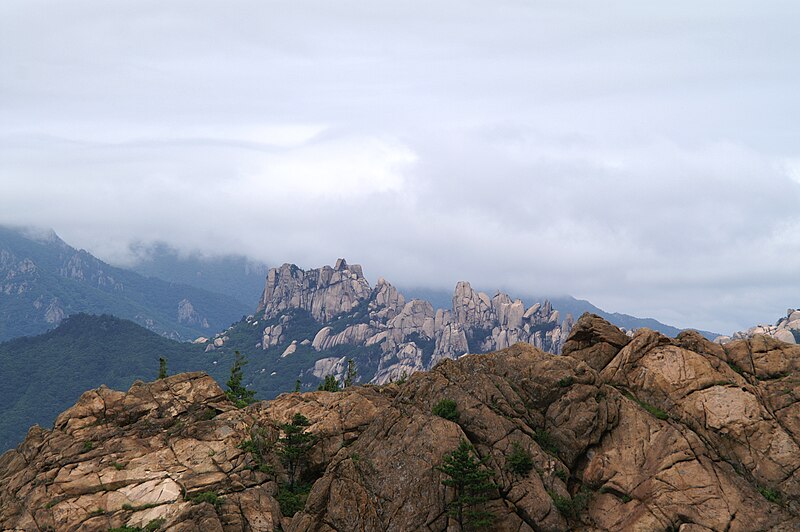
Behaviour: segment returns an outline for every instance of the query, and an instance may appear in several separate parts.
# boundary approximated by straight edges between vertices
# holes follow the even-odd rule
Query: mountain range
[[[252,307],[228,295],[211,292],[201,288],[146,276],[107,264],[84,250],[78,250],[68,245],[53,232],[36,232],[0,226],[0,341],[22,336],[39,334],[55,327],[66,317],[74,313],[110,314],[133,321],[158,333],[177,340],[189,340],[218,331],[252,311]]]
[[[123,388],[135,379],[152,378],[159,356],[165,356],[175,371],[203,370],[223,380],[237,350],[249,358],[244,377],[247,386],[265,400],[294,388],[297,380],[302,390],[314,389],[327,375],[343,382],[350,360],[355,364],[357,382],[387,383],[431,368],[444,359],[502,349],[522,340],[551,353],[559,353],[580,311],[603,312],[587,302],[567,297],[523,301],[499,292],[491,296],[461,281],[447,298],[441,290],[411,290],[409,299],[382,277],[371,287],[360,266],[341,259],[334,265],[305,271],[290,263],[267,271],[249,305],[245,302],[266,266],[240,257],[211,258],[183,255],[163,245],[139,249],[135,271],[114,267],[63,242],[53,231],[41,233],[0,227],[0,339],[45,333],[0,344],[0,401],[7,406],[0,418],[0,448],[14,445],[31,423],[50,424],[56,413],[70,404],[81,390],[104,383]],[[618,314],[602,314],[629,331],[644,325],[673,336],[681,331],[654,321]],[[209,287],[234,293],[236,297],[208,291]],[[144,275],[154,273],[169,277],[168,281]],[[196,344],[170,341],[196,339]],[[62,375],[71,375],[65,385]]]

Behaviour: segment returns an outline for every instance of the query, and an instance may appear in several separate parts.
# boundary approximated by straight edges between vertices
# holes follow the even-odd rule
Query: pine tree
[[[226,384],[228,388],[226,395],[239,409],[255,402],[255,391],[246,389],[242,384],[243,374],[242,367],[248,363],[246,359],[238,350],[235,353],[234,362],[230,371],[230,377]]]
[[[294,392],[300,392],[301,390],[301,381],[300,379],[296,379],[295,385]]]
[[[297,474],[305,461],[308,453],[315,442],[314,435],[305,432],[305,428],[310,424],[308,419],[300,413],[296,413],[290,423],[279,425],[284,435],[278,441],[280,449],[279,453],[286,468],[289,479],[288,485],[290,490],[294,490]]]
[[[158,380],[163,379],[167,377],[168,376],[167,369],[167,361],[165,358],[161,357],[159,359],[159,369]]]
[[[436,468],[451,478],[441,481],[445,486],[453,488],[454,494],[453,500],[448,504],[448,514],[455,518],[461,530],[468,530],[488,527],[493,523],[494,514],[478,508],[488,500],[488,492],[496,489],[496,485],[489,480],[493,473],[485,467],[486,458],[480,459],[476,458],[473,447],[467,441],[462,440],[457,448],[443,457],[443,464]]]
[[[318,386],[318,390],[321,391],[337,392],[341,390],[338,381],[334,375],[327,375],[322,383]]]
[[[353,385],[357,379],[357,371],[353,359],[348,359],[348,362],[346,376],[344,382],[344,386],[345,388],[349,387]]]

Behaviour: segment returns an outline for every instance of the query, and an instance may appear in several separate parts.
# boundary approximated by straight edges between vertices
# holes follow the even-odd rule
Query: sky
[[[274,265],[289,261],[307,269],[333,263],[338,256],[362,265],[368,278],[383,276],[397,285],[452,289],[458,279],[516,294],[567,294],[587,299],[601,308],[725,333],[778,319],[788,307],[800,307],[800,72],[800,8],[795,1],[692,2],[464,0],[336,1],[193,0],[189,1],[3,0],[0,4],[0,223],[53,228],[65,241],[116,264],[131,264],[130,244],[162,241],[188,253],[247,255]]]

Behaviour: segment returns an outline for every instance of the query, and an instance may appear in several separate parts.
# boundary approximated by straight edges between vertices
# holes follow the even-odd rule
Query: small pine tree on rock
[[[346,376],[344,382],[344,387],[346,388],[352,386],[356,381],[358,376],[356,368],[355,363],[352,359],[348,359],[347,364],[347,369]]]
[[[452,500],[448,505],[448,514],[457,521],[461,530],[474,530],[488,527],[494,522],[494,515],[480,508],[487,501],[489,492],[496,489],[496,485],[489,480],[493,474],[485,465],[487,458],[480,459],[475,456],[474,448],[466,440],[461,440],[459,446],[453,451],[444,456],[442,465],[436,468],[450,477],[441,481],[444,485],[453,489],[454,495]]]
[[[340,391],[339,383],[334,375],[326,375],[323,382],[319,385],[318,390],[321,391],[337,392]]]
[[[242,384],[243,376],[243,366],[247,364],[246,358],[237,350],[235,353],[234,362],[231,368],[229,379],[226,384],[228,388],[225,393],[228,398],[240,409],[255,402],[255,391],[246,389]]]
[[[165,378],[168,376],[167,369],[167,361],[164,357],[160,357],[159,360],[159,370],[158,379],[160,380]]]
[[[306,432],[306,427],[310,424],[308,419],[300,413],[295,413],[291,422],[279,426],[284,435],[278,441],[279,449],[279,454],[286,469],[289,481],[288,486],[290,490],[294,490],[298,472],[302,467],[311,448],[315,442],[315,436]]]

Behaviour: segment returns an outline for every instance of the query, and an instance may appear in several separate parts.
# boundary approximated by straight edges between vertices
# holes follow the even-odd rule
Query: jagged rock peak
[[[719,336],[714,341],[719,344],[725,344],[732,341],[737,340],[753,338],[757,335],[765,335],[770,336],[782,342],[791,343],[800,343],[800,311],[790,308],[786,311],[786,316],[780,319],[774,325],[766,324],[759,325],[752,327],[745,331],[739,331],[734,333],[730,336]]]
[[[317,321],[324,322],[344,312],[348,312],[370,297],[371,290],[360,265],[350,265],[343,259],[338,259],[334,268],[327,266],[305,271],[293,264],[284,264],[278,268],[272,268],[268,272],[264,290],[257,312],[263,312],[264,318],[272,318],[289,309],[302,309],[308,311]]]
[[[593,368],[598,371],[602,370],[631,339],[618,328],[600,316],[586,312],[582,315],[572,328],[571,332],[564,344],[561,354],[568,355],[583,360]]]

